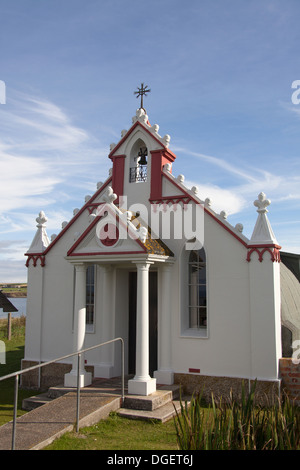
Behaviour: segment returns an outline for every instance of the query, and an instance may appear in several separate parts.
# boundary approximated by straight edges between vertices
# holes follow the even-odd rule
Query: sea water
[[[10,298],[8,297],[10,301],[18,310],[18,312],[12,312],[12,317],[19,317],[23,315],[26,315],[26,308],[27,298],[19,297]],[[0,309],[0,319],[3,318],[7,318],[8,313],[4,312],[3,313],[3,309]]]

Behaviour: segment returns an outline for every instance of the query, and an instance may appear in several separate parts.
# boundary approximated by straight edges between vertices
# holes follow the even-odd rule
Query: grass
[[[223,402],[217,403],[213,400],[212,405],[206,406],[201,400],[201,395],[194,398],[189,409],[182,403],[182,414],[164,424],[153,421],[128,420],[113,413],[106,419],[93,426],[81,429],[79,433],[73,432],[67,433],[47,447],[46,450],[155,450],[159,451],[192,450],[234,450],[251,450],[269,449],[300,450],[300,408],[294,406],[287,400],[266,408],[260,408],[254,405],[254,389],[248,397],[244,393],[241,403],[231,402],[227,403]],[[0,321],[0,339],[5,342],[6,352],[6,364],[0,364],[0,377],[21,369],[21,360],[24,356],[25,324],[25,318],[13,318],[12,337],[10,341],[6,340],[7,332],[7,321]],[[13,414],[14,379],[10,379],[0,383],[0,426],[12,420]],[[37,391],[19,389],[18,410],[18,416],[26,413],[21,409],[22,399],[34,395]]]
[[[25,317],[12,318],[12,339],[8,341],[7,338],[7,320],[0,320],[0,340],[5,342],[6,360],[6,364],[0,364],[0,377],[4,376],[17,371],[21,369],[21,361],[24,356],[25,324]],[[13,419],[14,382],[14,378],[3,381],[0,384],[0,426]],[[18,398],[18,411],[17,416],[20,416],[26,412],[21,409],[23,399],[33,395],[37,392],[33,390],[25,390],[19,389]]]
[[[181,450],[300,450],[300,409],[284,395],[280,398],[275,399],[267,406],[262,407],[255,403],[255,382],[248,396],[243,386],[241,401],[237,402],[233,400],[216,402],[213,397],[210,412],[204,414],[201,404],[201,394],[192,399],[190,408],[181,403],[181,416],[175,421],[178,443]]]
[[[80,429],[79,435],[75,432],[67,433],[47,447],[45,450],[144,450],[178,450],[176,433],[173,420],[163,423],[152,421],[146,421],[132,420],[120,417],[115,413],[111,413],[107,420],[102,420],[97,424],[93,426]]]

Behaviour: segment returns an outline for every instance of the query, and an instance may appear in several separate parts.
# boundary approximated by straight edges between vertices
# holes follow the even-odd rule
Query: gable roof
[[[164,202],[168,204],[170,202],[174,204],[182,202],[187,205],[191,201],[201,205],[204,211],[228,232],[241,243],[244,247],[248,248],[249,239],[241,233],[241,228],[238,224],[234,227],[225,220],[227,216],[225,212],[218,214],[213,211],[210,206],[210,199],[203,201],[197,196],[196,191],[196,187],[191,190],[184,186],[181,178],[181,174],[177,179],[167,170],[162,171],[162,172],[163,177],[169,181],[176,189],[180,191],[180,194],[164,196],[159,200],[151,200],[150,203],[162,203]]]
[[[123,130],[121,140],[116,144],[111,144],[111,150],[108,156],[111,160],[115,156],[116,152],[129,137],[137,127],[141,127],[142,130],[149,134],[149,136],[157,142],[163,149],[168,151],[172,156],[176,158],[176,156],[168,149],[170,138],[169,134],[162,137],[158,134],[158,130],[159,126],[155,124],[152,127],[148,120],[148,117],[142,109],[137,109],[136,115],[133,119],[133,124],[128,131]]]

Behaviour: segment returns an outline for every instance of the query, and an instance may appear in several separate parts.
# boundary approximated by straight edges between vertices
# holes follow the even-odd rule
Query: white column
[[[74,317],[73,347],[73,352],[79,351],[84,348],[84,344],[86,327],[86,267],[84,263],[75,264],[76,275],[75,273],[75,294]],[[70,373],[65,375],[65,386],[70,387],[77,387],[78,358],[77,355],[73,357],[72,364],[72,369]],[[84,368],[84,358],[82,355],[81,360],[81,370],[79,371],[80,377],[80,387],[86,386],[91,383],[91,373],[86,372]]]
[[[114,307],[115,285],[115,271],[111,265],[103,265],[101,267],[101,276],[102,290],[101,288],[102,298],[100,316],[100,342],[102,343],[114,339]],[[94,372],[96,377],[110,378],[113,376],[114,364],[114,345],[104,345],[99,350],[100,362],[95,367]]]
[[[137,313],[136,328],[136,370],[134,379],[130,380],[128,383],[128,394],[144,395],[148,395],[156,391],[156,379],[151,378],[149,374],[149,268],[151,263],[145,262],[137,263],[137,304],[136,309]]]
[[[158,354],[158,370],[153,373],[158,383],[170,385],[174,383],[174,373],[171,366],[171,287],[172,265],[168,263],[161,266],[160,273],[160,280],[159,285],[160,291],[159,293],[161,301],[158,316],[159,325],[158,332],[159,347]]]

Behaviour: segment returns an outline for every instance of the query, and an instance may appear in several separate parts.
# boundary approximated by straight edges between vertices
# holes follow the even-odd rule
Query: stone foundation
[[[21,375],[21,388],[35,389],[46,390],[50,387],[60,385],[64,383],[64,376],[72,370],[72,364],[57,363],[53,363],[35,370],[30,371]],[[22,370],[39,364],[35,361],[22,360]],[[93,373],[93,366],[87,366],[86,370]],[[40,375],[40,381],[39,378],[39,373]]]
[[[280,361],[280,373],[282,381],[282,389],[286,392],[290,399],[294,401],[298,405],[300,405],[300,361],[290,358],[281,358]]]
[[[248,395],[250,389],[254,382],[253,380],[239,378],[221,377],[206,376],[189,374],[174,373],[174,383],[180,385],[181,385],[182,394],[193,395],[202,394],[203,399],[207,402],[211,402],[213,393],[214,400],[219,400],[222,396],[222,400],[229,400],[231,396],[233,400],[239,401],[241,400],[243,385],[244,383],[244,392]],[[257,404],[265,405],[273,402],[280,395],[280,381],[257,381],[255,391],[255,400]]]

